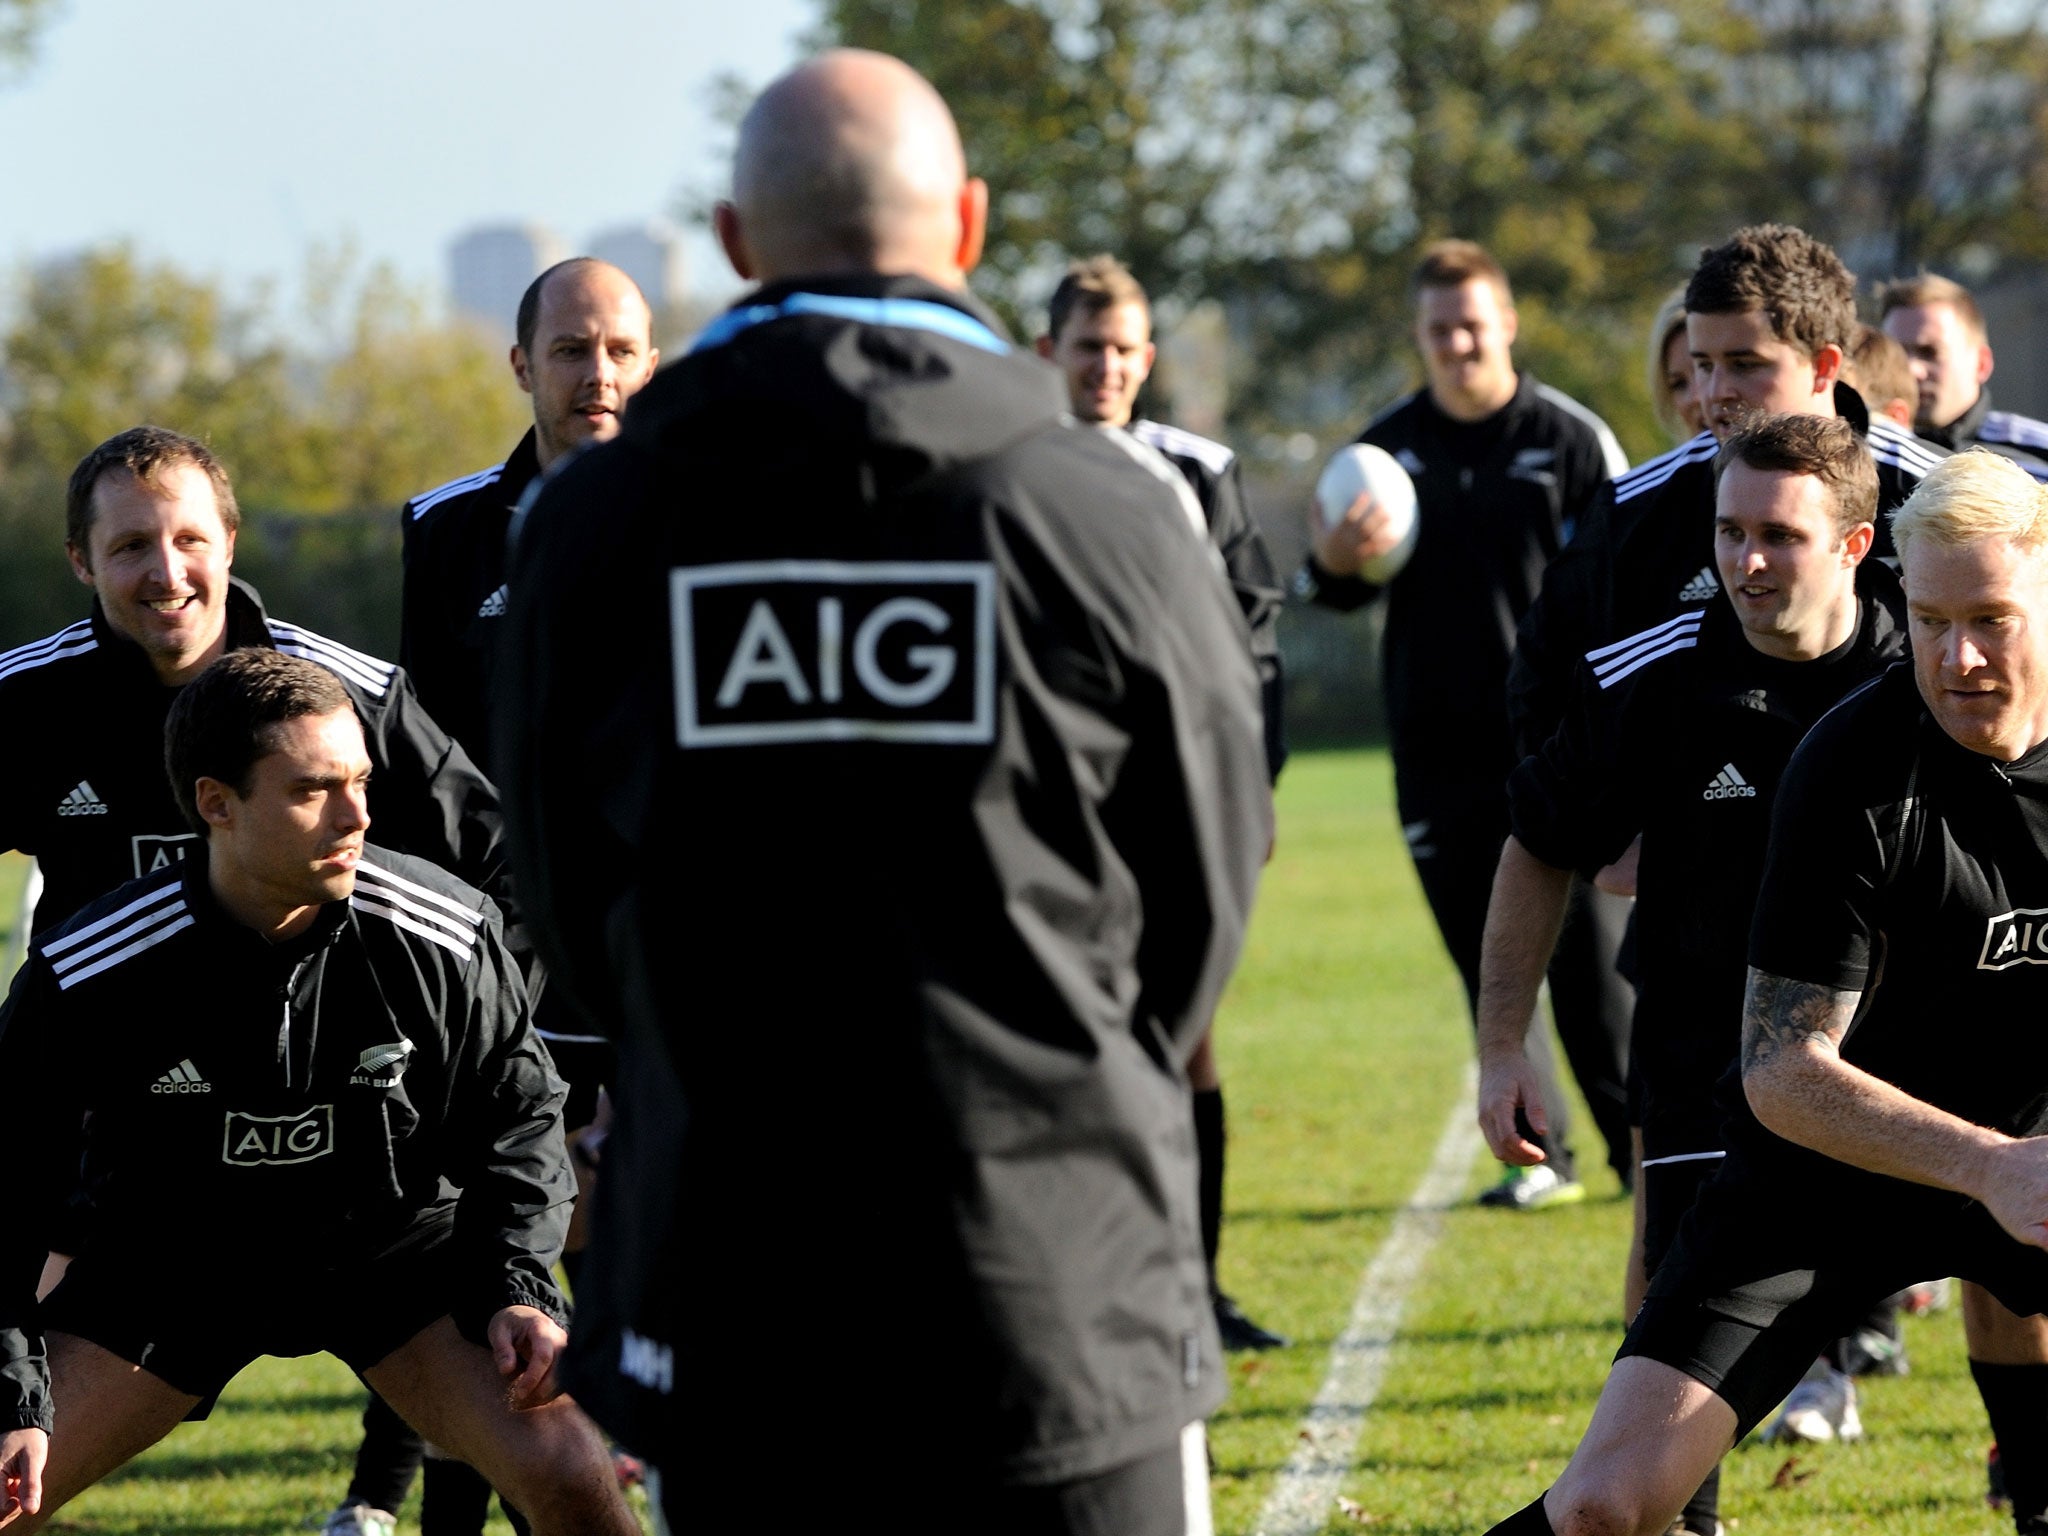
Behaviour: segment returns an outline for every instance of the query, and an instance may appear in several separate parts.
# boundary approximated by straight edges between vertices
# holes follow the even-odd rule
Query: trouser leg
[[[362,1417],[363,1436],[344,1503],[364,1503],[378,1509],[395,1513],[404,1502],[425,1452],[421,1437],[379,1396],[372,1391]]]
[[[1600,892],[1583,880],[1574,880],[1566,921],[1548,971],[1551,1002],[1560,1045],[1606,1146],[1607,1162],[1625,1186],[1629,1177],[1629,1133],[1626,1076],[1635,991],[1614,966],[1626,929],[1632,901]]]
[[[1468,1017],[1475,1025],[1484,927],[1493,878],[1507,834],[1505,799],[1497,803],[1425,801],[1401,794],[1403,829],[1419,880],[1442,939],[1464,985],[1468,1000]],[[1520,1133],[1540,1147],[1562,1177],[1575,1177],[1569,1146],[1569,1107],[1558,1077],[1548,1029],[1539,1013],[1532,1021],[1526,1046],[1549,1119],[1550,1131],[1539,1137],[1521,1116]]]

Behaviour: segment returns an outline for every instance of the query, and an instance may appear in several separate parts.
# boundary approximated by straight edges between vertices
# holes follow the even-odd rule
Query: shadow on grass
[[[1584,1404],[1587,1416],[1599,1393],[1600,1383],[1588,1382],[1575,1386],[1520,1389],[1494,1388],[1429,1395],[1386,1395],[1375,1399],[1369,1410],[1374,1416],[1390,1413],[1437,1414],[1446,1411],[1467,1411],[1556,1409],[1561,1405]],[[1225,1406],[1210,1417],[1213,1424],[1278,1420],[1298,1420],[1307,1417],[1307,1401],[1267,1404],[1238,1409]]]
[[[158,1482],[209,1481],[227,1477],[258,1476],[270,1482],[293,1477],[320,1477],[349,1467],[349,1457],[331,1448],[282,1447],[211,1453],[161,1452],[131,1463],[102,1481],[102,1486]]]
[[[308,1393],[286,1392],[262,1395],[239,1395],[221,1400],[212,1411],[215,1416],[282,1414],[360,1413],[367,1399],[366,1391],[359,1389],[355,1391]]]
[[[1405,1204],[1377,1204],[1327,1208],[1229,1208],[1226,1221],[1231,1224],[1326,1224],[1344,1221],[1389,1218],[1399,1214],[1406,1209]]]
[[[54,1536],[101,1536],[110,1531],[133,1531],[145,1536],[274,1536],[279,1524],[274,1516],[254,1515],[238,1518],[203,1511],[182,1515],[159,1513],[150,1514],[146,1525],[112,1521],[108,1516],[95,1515],[89,1523],[82,1524],[59,1518],[45,1528]]]

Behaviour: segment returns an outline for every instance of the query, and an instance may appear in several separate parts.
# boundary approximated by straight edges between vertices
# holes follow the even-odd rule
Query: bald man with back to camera
[[[790,1409],[820,1420],[800,1447],[805,1485],[872,1500],[898,1532],[1185,1534],[1210,1530],[1202,1423],[1224,1388],[1200,1242],[1186,1065],[1237,955],[1272,824],[1257,681],[1238,612],[1170,468],[1126,438],[1074,422],[1058,374],[1012,345],[965,291],[988,208],[943,101],[914,71],[882,54],[835,50],[771,84],[745,117],[718,236],[740,275],[759,283],[636,400],[618,440],[582,454],[546,484],[516,537],[499,753],[552,978],[596,1018],[624,1022],[606,1191],[579,1304],[579,1401],[662,1470],[665,1511],[677,1530],[730,1519],[731,1491],[787,1485]],[[741,1335],[688,1326],[729,1312],[765,1322]]]

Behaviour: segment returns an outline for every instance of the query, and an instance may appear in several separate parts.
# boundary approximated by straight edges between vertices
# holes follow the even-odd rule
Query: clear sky
[[[0,194],[0,265],[12,266],[125,237],[143,253],[240,285],[266,276],[292,286],[312,245],[351,239],[365,258],[390,260],[412,284],[442,290],[449,239],[474,223],[514,220],[547,224],[574,248],[600,229],[672,214],[683,191],[717,189],[724,132],[713,118],[712,79],[728,70],[759,86],[795,57],[795,38],[816,16],[808,0],[606,0],[588,7],[548,0],[65,0],[26,75],[0,81],[0,144],[5,146],[4,194]],[[689,244],[689,286],[705,293],[729,292],[734,283],[705,236]]]

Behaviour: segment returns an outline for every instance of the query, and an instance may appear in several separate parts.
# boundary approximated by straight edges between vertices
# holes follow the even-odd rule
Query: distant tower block
[[[655,314],[661,315],[683,299],[683,246],[675,231],[659,223],[605,229],[592,238],[588,253],[621,269],[637,283]]]
[[[476,227],[461,236],[450,246],[451,297],[455,314],[478,322],[509,339],[512,335],[518,302],[531,280],[547,267],[569,254],[552,232],[539,225],[509,224]]]

